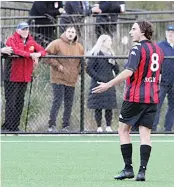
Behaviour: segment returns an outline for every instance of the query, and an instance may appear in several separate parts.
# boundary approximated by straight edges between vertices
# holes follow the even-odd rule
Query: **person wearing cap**
[[[162,73],[160,89],[160,103],[158,104],[158,108],[153,126],[153,130],[155,131],[157,130],[157,126],[159,122],[161,108],[163,103],[166,96],[167,95],[168,102],[168,106],[167,113],[166,113],[164,125],[165,131],[172,131],[172,127],[174,123],[174,59],[170,58],[171,59],[164,59],[164,61],[162,69]],[[174,56],[174,25],[168,25],[166,31],[166,40],[162,41],[158,43],[159,47],[163,50],[165,56]]]
[[[17,25],[16,32],[11,36],[7,39],[6,46],[12,48],[14,54],[20,56],[19,58],[6,58],[4,64],[5,65],[4,70],[4,78],[5,98],[6,102],[5,107],[5,121],[0,130],[9,131],[19,131],[20,119],[22,112],[24,104],[24,100],[25,94],[27,87],[28,82],[31,82],[32,78],[32,73],[35,66],[37,66],[39,57],[46,55],[44,48],[39,45],[32,37],[29,33],[29,26],[27,22],[22,22]]]

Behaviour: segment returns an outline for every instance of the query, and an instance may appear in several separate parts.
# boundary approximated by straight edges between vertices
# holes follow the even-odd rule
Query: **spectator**
[[[171,131],[174,123],[174,59],[165,59],[163,65],[162,72],[162,76],[160,88],[160,102],[158,105],[158,107],[155,120],[153,126],[153,130],[156,131],[158,123],[159,123],[160,113],[162,105],[167,94],[168,103],[168,107],[167,112],[165,117],[164,128],[165,126],[165,131]],[[163,50],[165,56],[174,56],[174,25],[170,25],[167,27],[166,34],[166,40],[162,41],[158,43],[159,47]]]
[[[97,15],[96,19],[96,23],[101,23],[98,25],[96,25],[96,30],[97,38],[102,34],[107,34],[113,37],[113,34],[116,30],[116,24],[112,24],[112,22],[117,22],[118,16],[119,15]],[[97,6],[98,6],[101,11],[99,12],[104,13],[121,13],[125,12],[125,5],[124,1],[100,1],[99,4],[94,5]],[[107,23],[111,23],[109,24],[102,24],[103,22]]]
[[[12,54],[13,51],[11,47],[6,47],[1,41],[1,47],[0,51],[1,59],[1,83],[3,79],[3,68],[2,57],[5,57]]]
[[[1,82],[2,84],[3,76],[3,71],[4,67],[2,58],[4,57],[4,58],[9,55],[11,55],[13,51],[11,47],[6,47],[1,41],[1,47],[0,51],[1,59]]]
[[[1,47],[0,51],[1,59],[1,85],[2,87],[3,75],[3,62],[2,57],[5,57],[7,55],[11,55],[13,51],[11,47],[6,47],[1,41]],[[2,105],[1,95],[0,98],[0,110]]]
[[[33,67],[37,65],[38,63],[38,58],[41,56],[45,55],[45,51],[40,45],[36,43],[29,33],[29,26],[26,22],[22,22],[18,24],[16,31],[12,36],[7,39],[6,46],[11,47],[15,55],[18,55],[24,58],[9,58],[5,59],[5,63],[4,76],[5,98],[6,102],[5,109],[5,121],[3,125],[2,126],[2,130],[9,131],[19,131],[20,119],[20,117],[22,113],[24,102],[24,98],[27,87],[27,83],[31,81],[32,74],[33,70]]]
[[[89,5],[89,1],[66,1],[65,6],[65,12],[62,16],[60,20],[60,24],[71,24],[84,23],[84,16],[88,16],[93,12],[99,13],[100,12],[99,8],[95,8],[91,9],[91,7]],[[75,26],[78,35],[81,36],[81,27],[82,26],[79,25]],[[60,33],[63,33],[65,30],[66,26],[61,26],[60,29]],[[66,16],[68,15],[72,15],[74,14],[79,14],[79,16]]]
[[[2,58],[5,57],[3,58],[7,57],[7,56],[12,54],[13,52],[12,48],[10,47],[6,47],[1,41],[1,48],[0,52],[1,58],[1,84],[2,86],[3,77],[3,73],[4,67]]]
[[[70,119],[73,102],[75,87],[76,83],[78,79],[78,75],[80,70],[80,59],[72,59],[65,58],[67,59],[63,59],[57,58],[59,59],[48,59],[47,64],[48,62],[51,66],[51,80],[53,91],[53,101],[50,113],[49,127],[48,130],[50,132],[56,131],[56,121],[57,115],[63,99],[64,99],[64,111],[63,118],[62,131],[66,131],[69,130],[70,124]],[[84,54],[84,50],[81,44],[77,41],[77,37],[75,28],[72,26],[67,28],[65,32],[62,34],[60,38],[53,41],[47,46],[46,51],[50,54],[54,55],[77,56],[81,55],[80,56]]]
[[[50,42],[55,39],[57,38],[56,32],[56,28],[55,26],[47,27],[49,26],[42,27],[41,25],[48,25],[57,23],[57,19],[56,16],[61,14],[64,10],[62,1],[34,1],[34,2],[31,9],[29,13],[30,16],[46,16],[46,18],[38,18],[29,20],[30,24],[34,24],[31,22],[34,20],[35,25],[39,25],[41,26],[37,27],[36,26],[35,31],[37,34],[42,35]],[[43,39],[43,37],[41,36],[40,35],[42,41]],[[37,36],[36,38],[38,38]]]
[[[95,118],[97,125],[97,132],[103,132],[103,130],[101,126],[102,120],[102,112],[103,108],[105,111],[106,127],[106,131],[108,132],[112,132],[111,126],[112,118],[112,109],[115,109],[117,105],[116,102],[116,92],[115,87],[113,87],[107,91],[103,93],[97,94],[92,94],[92,88],[96,87],[98,84],[98,82],[107,82],[114,78],[115,75],[119,73],[119,68],[115,60],[106,58],[93,58],[89,60],[86,71],[90,76],[92,78],[91,82],[90,91],[88,99],[88,108],[93,109],[95,109]],[[101,35],[98,39],[95,45],[91,51],[90,54],[94,56],[110,56],[114,55],[113,51],[111,47],[112,43],[111,37],[107,35]]]

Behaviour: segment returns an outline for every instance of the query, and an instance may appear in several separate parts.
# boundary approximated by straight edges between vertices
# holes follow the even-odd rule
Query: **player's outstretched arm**
[[[92,93],[101,93],[107,90],[113,86],[114,86],[124,81],[133,74],[133,71],[126,69],[123,71],[116,77],[110,81],[106,83],[98,82],[99,86],[96,87],[92,89]]]

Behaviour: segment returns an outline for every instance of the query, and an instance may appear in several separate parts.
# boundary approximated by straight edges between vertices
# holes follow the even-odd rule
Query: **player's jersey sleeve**
[[[125,68],[130,70],[134,72],[136,71],[140,62],[141,56],[141,44],[139,43],[134,46],[133,47],[130,52],[129,54],[128,61],[125,67]]]

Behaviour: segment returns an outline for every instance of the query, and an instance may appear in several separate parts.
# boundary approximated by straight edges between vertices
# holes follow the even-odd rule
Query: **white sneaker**
[[[103,132],[103,129],[100,127],[98,127],[97,130],[97,132]]]
[[[106,128],[106,132],[113,132],[113,131],[110,126],[107,126]]]
[[[57,131],[56,126],[52,126],[48,128],[48,132],[56,132]]]

